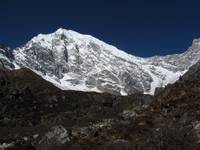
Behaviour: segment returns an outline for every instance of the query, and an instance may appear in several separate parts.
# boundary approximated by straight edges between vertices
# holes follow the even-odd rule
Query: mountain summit
[[[100,40],[89,35],[84,35],[71,30],[59,29],[55,32],[50,34],[40,34],[32,39],[23,46],[13,50],[11,55],[6,54],[7,49],[0,49],[0,64],[7,64],[5,65],[1,65],[9,69],[28,68],[30,69],[58,87],[64,90],[92,91],[101,92],[106,92],[118,95],[129,95],[135,93],[139,93],[154,94],[156,87],[162,87],[177,80],[182,75],[193,65],[199,61],[200,55],[200,39],[194,40],[192,45],[186,52],[179,54],[146,58],[137,57],[126,53]]]

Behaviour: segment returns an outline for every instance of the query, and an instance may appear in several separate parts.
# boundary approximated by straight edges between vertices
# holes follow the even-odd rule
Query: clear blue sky
[[[90,34],[127,52],[138,56],[142,56],[146,57],[154,55],[162,55],[183,52],[190,46],[193,39],[200,37],[200,1],[190,0],[0,0],[0,42],[13,48],[24,44],[34,36],[40,33],[48,33],[53,32],[58,28],[62,27],[67,29],[71,29],[81,33]]]

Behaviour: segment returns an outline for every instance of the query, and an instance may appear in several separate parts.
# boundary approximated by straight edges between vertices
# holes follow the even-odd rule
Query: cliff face
[[[13,63],[14,57],[10,48],[6,47],[7,46],[0,45],[0,68],[3,69],[14,69],[15,67]]]

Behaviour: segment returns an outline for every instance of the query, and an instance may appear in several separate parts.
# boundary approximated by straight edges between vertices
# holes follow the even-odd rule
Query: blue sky
[[[34,36],[40,33],[50,33],[61,27],[64,28],[74,30],[81,33],[92,35],[129,53],[139,56],[147,57],[155,55],[163,55],[183,52],[190,46],[193,39],[200,37],[200,10],[199,12],[200,1],[190,0],[119,0],[1,0],[0,5],[1,6],[0,13],[0,43],[4,44],[13,48],[23,45]]]

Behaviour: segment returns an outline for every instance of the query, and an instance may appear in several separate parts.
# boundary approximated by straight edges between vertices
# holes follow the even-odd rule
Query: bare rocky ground
[[[155,96],[136,94],[124,97],[103,93],[102,94],[89,92],[66,91],[62,91],[28,69],[22,69],[13,71],[1,70],[0,73],[0,150],[95,150],[181,150],[200,150],[200,69],[200,65],[198,64],[191,68],[189,72],[182,77],[175,84],[169,85],[163,89],[158,89]]]

